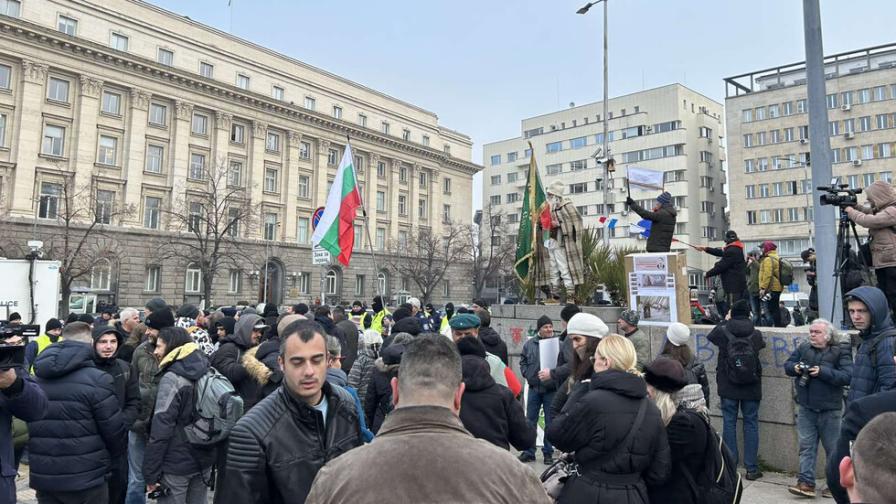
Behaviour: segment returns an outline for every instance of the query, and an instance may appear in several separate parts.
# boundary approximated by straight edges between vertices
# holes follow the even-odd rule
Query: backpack
[[[793,266],[788,260],[778,258],[778,264],[779,262],[778,275],[779,281],[783,288],[790,285],[794,282]]]
[[[699,417],[706,427],[707,431],[707,445],[703,460],[703,471],[695,476],[690,473],[686,465],[682,465],[685,478],[693,493],[696,502],[701,502],[705,504],[737,504],[741,501],[743,489],[741,477],[737,470],[737,462],[728,448],[722,441],[717,432],[713,429],[705,416],[692,410],[683,410],[688,414]]]
[[[208,372],[194,383],[193,409],[192,420],[185,428],[185,433],[188,441],[194,445],[206,446],[213,445],[227,438],[231,430],[244,411],[243,400],[237,393],[228,379],[210,366]]]
[[[725,360],[726,364],[726,371],[728,379],[732,384],[741,385],[747,385],[754,384],[760,381],[760,365],[757,353],[753,345],[751,337],[740,338],[736,337],[723,325],[721,327],[728,341]]]

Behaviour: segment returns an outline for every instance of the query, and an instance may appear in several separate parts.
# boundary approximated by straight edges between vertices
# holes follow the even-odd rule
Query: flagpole
[[[361,210],[364,218],[367,240],[374,267],[374,271],[375,293],[383,296],[386,292],[380,292],[378,278],[380,272],[377,263],[376,255],[374,251],[373,244],[371,240],[370,225],[369,216],[368,216],[362,192],[358,186],[358,179],[354,164],[354,159],[352,159],[352,168],[355,173],[354,179],[359,196]],[[350,136],[346,134],[347,144],[350,149]],[[370,181],[368,175],[368,184]]]

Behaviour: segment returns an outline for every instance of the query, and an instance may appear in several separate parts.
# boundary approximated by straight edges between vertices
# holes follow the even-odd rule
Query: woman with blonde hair
[[[603,502],[648,503],[648,487],[657,486],[665,482],[670,471],[670,455],[664,425],[659,409],[647,398],[647,387],[636,368],[636,352],[632,343],[625,337],[613,334],[601,339],[592,358],[594,375],[576,383],[562,411],[554,419],[545,436],[556,447],[565,452],[574,452],[574,460],[578,467],[578,473],[567,480],[558,499],[558,503],[599,503]]]

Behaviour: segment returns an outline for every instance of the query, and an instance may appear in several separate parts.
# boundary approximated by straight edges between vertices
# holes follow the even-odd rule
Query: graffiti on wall
[[[765,338],[767,352],[760,353],[760,358],[761,364],[765,367],[772,366],[783,368],[786,361],[804,338],[800,336],[790,336],[766,335]],[[706,364],[709,362],[716,363],[717,347],[707,339],[707,333],[701,332],[695,333],[696,341],[696,357],[699,362]],[[770,354],[772,362],[769,362],[768,354]]]

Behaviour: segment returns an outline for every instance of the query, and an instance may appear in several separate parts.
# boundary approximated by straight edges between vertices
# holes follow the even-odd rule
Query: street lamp
[[[810,183],[810,188],[802,187],[805,189],[810,189],[805,191],[806,199],[806,213],[811,205],[812,207],[811,196],[811,179],[808,174],[809,162],[804,162],[791,158],[784,158],[784,160],[788,161],[791,166],[802,166],[804,174],[804,180],[808,180]],[[813,238],[812,236],[813,222],[806,214],[806,219],[808,226],[808,242],[810,248],[814,248]],[[801,183],[805,185],[805,182]]]
[[[603,3],[604,10],[603,23],[604,21],[603,40],[603,152],[605,159],[603,170],[604,175],[603,196],[604,210],[608,210],[609,188],[609,173],[608,169],[610,160],[608,140],[608,21],[607,0],[599,0],[588,3],[576,11],[577,14],[583,15],[587,13],[591,7],[599,3]],[[609,230],[605,229],[603,235],[603,244],[609,246]]]

